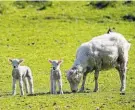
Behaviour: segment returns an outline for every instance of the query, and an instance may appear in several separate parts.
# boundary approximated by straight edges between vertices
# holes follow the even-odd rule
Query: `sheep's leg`
[[[56,80],[53,80],[53,94],[57,94],[56,89]]]
[[[98,90],[98,81],[99,71],[97,70],[96,69],[94,74],[95,82],[95,87],[93,92],[97,92]]]
[[[85,72],[83,75],[83,81],[80,89],[79,92],[83,92],[85,87],[84,86],[86,81],[86,77],[88,73],[89,72]]]
[[[119,73],[121,85],[120,92],[122,88],[122,70],[119,64],[116,68]]]
[[[24,78],[23,81],[26,89],[26,93],[29,93],[28,86],[28,82],[27,78]]]
[[[116,69],[118,70],[120,78],[121,83],[120,92],[121,94],[125,94],[126,84],[126,77],[127,65],[128,59],[128,55],[126,52],[125,55],[126,56],[120,57],[122,59],[118,61],[120,62],[118,62],[119,64],[117,68]]]
[[[120,91],[122,94],[125,93],[126,83],[126,73],[127,69],[126,64],[122,64],[121,67],[121,72],[119,73],[121,82],[121,86]]]
[[[21,94],[22,95],[24,95],[23,86],[23,82],[22,78],[23,77],[19,78],[19,83]]]
[[[17,79],[13,78],[12,87],[12,95],[16,95],[16,80]]]
[[[63,94],[62,85],[62,80],[60,78],[58,81],[58,85],[60,94]]]
[[[30,94],[34,94],[33,81],[32,75],[31,77],[28,77],[28,80],[30,88]]]

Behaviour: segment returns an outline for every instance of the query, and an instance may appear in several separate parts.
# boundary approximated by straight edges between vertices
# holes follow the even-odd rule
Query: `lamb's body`
[[[12,72],[12,74],[13,78],[18,79],[21,77],[22,77],[22,79],[26,78],[27,77],[31,77],[32,75],[30,68],[26,66],[20,66],[16,69],[14,68]]]
[[[51,80],[51,92],[52,94],[56,94],[56,83],[58,83],[59,90],[60,94],[63,94],[62,87],[62,80],[60,68],[59,70],[55,70],[51,69],[50,82]]]
[[[26,89],[26,93],[28,93],[29,92],[28,88],[28,84],[29,82],[30,89],[30,94],[33,94],[34,93],[33,84],[33,80],[32,73],[30,68],[26,66],[22,66],[18,65],[23,61],[21,60],[15,59],[11,60],[10,58],[10,62],[11,61],[13,66],[12,75],[13,80],[12,85],[12,90],[13,88],[12,95],[16,95],[16,81],[19,80],[19,84],[21,93],[21,95],[24,95],[23,86],[23,82],[25,85]]]
[[[52,70],[51,68],[50,77],[51,89],[50,93],[51,91],[51,94],[57,94],[56,89],[56,83],[58,83],[58,86],[60,94],[63,94],[62,87],[62,77],[60,68],[60,64],[64,61],[58,60],[60,61],[56,60],[49,60],[49,61],[52,65]]]
[[[76,56],[76,59],[74,63],[73,67],[76,67],[81,73],[85,73],[83,75],[83,83],[81,89],[81,91],[83,91],[87,73],[92,71],[95,70],[95,87],[94,91],[97,91],[98,89],[98,84],[97,79],[98,81],[98,75],[100,70],[105,69],[113,68],[116,67],[120,74],[121,84],[121,92],[123,92],[125,91],[126,75],[126,68],[128,60],[128,53],[130,46],[130,45],[127,41],[121,34],[113,32],[108,33],[110,34],[106,34],[93,38],[91,41],[84,43],[78,48]]]

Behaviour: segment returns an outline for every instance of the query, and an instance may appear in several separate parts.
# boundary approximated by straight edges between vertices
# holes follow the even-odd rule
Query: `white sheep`
[[[56,89],[56,81],[58,83],[59,91],[60,94],[63,94],[62,85],[62,77],[61,73],[60,66],[63,61],[64,60],[49,60],[49,61],[52,65],[51,71],[50,74],[51,90],[50,89],[52,95],[53,94],[57,94]]]
[[[78,48],[75,61],[72,67],[67,73],[67,78],[70,84],[70,85],[72,92],[76,92],[78,89],[78,85],[81,79],[81,78],[83,74],[83,80],[82,85],[80,91],[83,91],[84,89],[85,82],[87,73],[94,71],[95,71],[94,77],[95,81],[95,85],[94,92],[98,91],[98,81],[99,71],[103,70],[104,69],[116,68],[118,71],[120,76],[121,86],[120,90],[121,94],[123,94],[125,93],[126,83],[126,74],[128,58],[128,52],[130,48],[130,44],[124,37],[124,36],[118,33],[114,32],[110,32],[107,34],[103,34],[105,35],[98,36],[92,39],[91,41],[84,43]]]
[[[21,59],[22,60],[16,59],[9,59],[9,60],[12,64],[13,68],[12,73],[13,82],[12,83],[12,95],[16,95],[16,80],[19,80],[19,84],[21,93],[21,95],[24,95],[23,86],[23,82],[25,85],[26,89],[26,93],[28,93],[29,92],[28,87],[28,83],[29,81],[30,90],[30,94],[33,94],[34,93],[33,84],[33,80],[32,73],[30,68],[26,66],[20,66],[20,63],[24,61]]]

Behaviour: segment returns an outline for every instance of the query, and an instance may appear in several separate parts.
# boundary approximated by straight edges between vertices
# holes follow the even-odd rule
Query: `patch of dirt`
[[[130,0],[128,0],[123,3],[126,5],[128,5],[132,3],[132,1]]]
[[[134,15],[129,14],[125,15],[121,18],[123,18],[123,20],[131,21],[135,21],[135,15]]]
[[[56,101],[55,103],[54,101],[53,106],[57,105]]]
[[[114,2],[106,1],[93,1],[88,4],[96,8],[101,9],[105,8],[109,6],[114,7]]]
[[[111,17],[106,15],[107,16],[103,16],[103,18],[111,19]]]

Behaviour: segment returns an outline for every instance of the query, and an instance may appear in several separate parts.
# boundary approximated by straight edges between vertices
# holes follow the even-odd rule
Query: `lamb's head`
[[[52,65],[52,69],[55,70],[59,70],[61,63],[62,65],[63,60],[49,60],[49,61]]]
[[[23,62],[23,59],[9,59],[9,60],[12,64],[13,68],[15,68],[15,69],[19,67],[17,66],[21,65],[19,64]]]
[[[80,83],[82,75],[82,67],[81,69],[78,65],[78,67],[72,67],[67,73],[67,80],[69,81],[71,90],[73,92],[77,92],[79,83]]]

